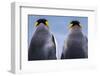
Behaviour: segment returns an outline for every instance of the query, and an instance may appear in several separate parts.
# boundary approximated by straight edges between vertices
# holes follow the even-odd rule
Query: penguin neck
[[[79,31],[77,32],[81,31],[81,28],[77,26],[73,27],[72,27],[70,31],[72,32],[76,32]]]
[[[73,29],[71,29],[69,33],[72,34],[82,34],[82,31],[80,27],[79,29],[77,28]]]
[[[37,27],[35,32],[38,32],[36,33],[41,32],[49,32],[49,28],[43,24],[41,24],[38,26]]]
[[[47,26],[43,25],[38,25],[40,26],[37,26],[36,30],[33,36],[36,42],[37,40],[39,45],[40,43],[42,46],[44,42],[47,42],[45,41],[49,38],[48,37],[50,38],[51,34],[49,31],[49,28]]]

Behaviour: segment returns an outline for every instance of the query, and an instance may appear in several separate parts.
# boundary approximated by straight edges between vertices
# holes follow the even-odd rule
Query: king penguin
[[[88,58],[88,41],[87,37],[83,34],[82,29],[82,25],[81,27],[80,22],[75,20],[76,21],[71,21],[70,23],[70,27],[68,35],[64,42],[63,50],[62,54],[61,59],[71,59],[84,58]]]
[[[36,60],[46,60],[57,59],[56,56],[56,44],[54,35],[51,33],[49,28],[48,21],[47,20],[43,18],[44,19],[38,19],[35,24],[36,28],[36,29],[33,35],[29,46],[28,53],[28,59],[29,61]]]

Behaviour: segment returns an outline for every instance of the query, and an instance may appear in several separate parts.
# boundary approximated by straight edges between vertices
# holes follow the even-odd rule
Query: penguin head
[[[81,28],[83,26],[81,26],[79,21],[71,21],[69,26],[70,28],[77,27]]]
[[[48,21],[45,19],[38,19],[35,24],[36,27],[40,25],[40,23],[41,23],[48,27]]]

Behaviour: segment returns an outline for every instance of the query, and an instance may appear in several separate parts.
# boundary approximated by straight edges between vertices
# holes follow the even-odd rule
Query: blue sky
[[[35,25],[34,25],[37,20],[41,18],[44,18],[48,20],[50,31],[55,35],[58,45],[59,43],[58,47],[59,51],[58,49],[57,54],[58,58],[59,58],[62,51],[62,46],[63,48],[64,41],[67,36],[69,30],[68,27],[69,23],[73,20],[78,20],[82,26],[82,30],[85,35],[88,36],[88,17],[84,17],[72,16],[47,16],[43,15],[45,16],[41,15],[28,15],[28,44],[30,44],[31,39],[34,32],[36,28]]]

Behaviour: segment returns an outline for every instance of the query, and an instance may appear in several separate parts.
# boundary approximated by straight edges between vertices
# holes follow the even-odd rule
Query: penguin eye
[[[45,22],[46,26],[48,26],[48,21]]]
[[[38,26],[38,22],[35,22],[35,26]]]

